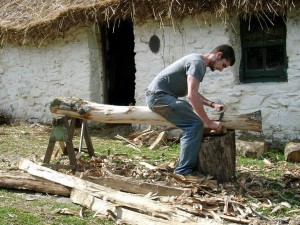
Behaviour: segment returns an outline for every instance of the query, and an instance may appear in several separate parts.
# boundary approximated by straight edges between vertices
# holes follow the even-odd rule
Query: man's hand
[[[208,128],[218,131],[221,131],[222,129],[222,127],[221,122],[217,121],[212,121],[212,120],[207,124]]]
[[[221,112],[223,110],[225,106],[222,104],[214,103],[213,105],[214,109],[218,112]]]

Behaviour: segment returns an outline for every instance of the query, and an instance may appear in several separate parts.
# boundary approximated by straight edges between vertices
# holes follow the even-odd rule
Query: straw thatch
[[[8,43],[18,43],[22,44],[29,43],[38,43],[45,39],[54,38],[61,36],[72,27],[83,26],[92,22],[104,23],[118,19],[130,19],[142,22],[151,19],[161,22],[180,19],[184,17],[199,17],[203,12],[208,12],[222,19],[223,23],[232,15],[250,13],[273,13],[285,14],[286,10],[292,9],[299,0],[1,0],[0,5],[0,45]]]

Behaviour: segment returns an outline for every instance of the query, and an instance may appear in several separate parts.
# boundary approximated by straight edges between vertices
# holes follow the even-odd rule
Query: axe
[[[217,104],[221,104],[223,105],[221,109],[221,111],[215,112],[214,113],[214,114],[218,114],[219,116],[219,118],[215,121],[217,121],[221,122],[224,116],[224,114],[227,108],[227,105],[220,103]],[[222,125],[222,129],[220,131],[212,130],[209,131],[209,134],[215,135],[216,134],[220,134],[227,133],[227,131],[226,127],[223,127]]]

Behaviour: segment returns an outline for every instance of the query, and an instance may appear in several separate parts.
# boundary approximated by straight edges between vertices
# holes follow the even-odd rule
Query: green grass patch
[[[10,225],[14,224],[18,225],[21,224],[32,225],[36,224],[41,225],[51,224],[56,225],[63,224],[82,225],[99,224],[110,225],[114,224],[112,221],[108,220],[101,219],[94,217],[95,212],[88,210],[83,214],[84,216],[83,218],[79,217],[79,213],[82,207],[78,205],[71,203],[63,203],[57,202],[57,198],[53,196],[48,196],[44,194],[36,194],[28,191],[10,190],[4,189],[0,189],[0,217],[1,225]],[[78,215],[67,215],[59,213],[60,209],[67,209],[74,213],[78,213]]]

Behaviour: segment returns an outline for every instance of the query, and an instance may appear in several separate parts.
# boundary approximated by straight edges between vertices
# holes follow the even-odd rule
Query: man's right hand
[[[223,110],[225,106],[222,104],[215,103],[213,104],[215,111],[220,112]]]
[[[218,131],[221,131],[222,127],[221,122],[217,121],[214,121],[212,120],[207,124],[208,128]]]

